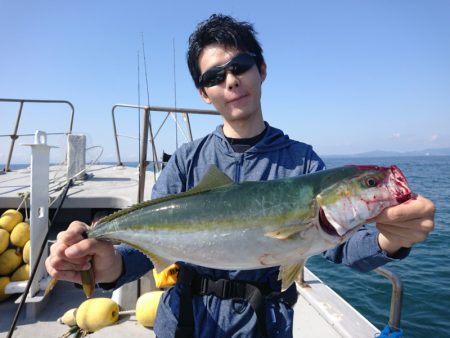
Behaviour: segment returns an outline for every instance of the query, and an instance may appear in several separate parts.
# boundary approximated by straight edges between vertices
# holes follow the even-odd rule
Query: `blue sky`
[[[142,54],[141,32],[144,37],[151,105],[174,106],[174,77],[176,81],[176,103],[178,107],[211,109],[200,98],[190,78],[185,60],[188,37],[198,22],[217,12],[229,14],[254,24],[263,47],[268,69],[268,76],[263,86],[263,115],[269,123],[282,129],[293,138],[312,144],[319,154],[350,154],[373,150],[406,151],[450,146],[450,2],[446,0],[316,1],[146,1],[6,1],[0,0],[0,98],[54,99],[69,100],[75,105],[74,132],[87,134],[89,145],[104,146],[103,161],[114,160],[115,153],[112,135],[111,108],[116,103],[138,104],[138,50],[140,54],[140,88],[141,103],[147,103]],[[67,109],[32,105],[25,108],[20,132],[31,133],[38,129],[50,132],[68,129]],[[18,105],[0,104],[0,134],[10,134]],[[137,112],[129,110],[120,113],[120,132],[129,135],[137,135]],[[220,123],[219,118],[194,119],[194,138],[202,137]],[[122,152],[125,159],[137,159],[137,141],[121,139]],[[169,125],[160,140],[166,151],[173,151],[175,126]],[[8,146],[5,139],[0,139],[0,163],[4,163]],[[14,161],[20,162],[29,155],[24,147],[15,154]],[[63,145],[62,137],[53,137],[48,143]],[[31,140],[23,138],[17,143],[26,143]]]

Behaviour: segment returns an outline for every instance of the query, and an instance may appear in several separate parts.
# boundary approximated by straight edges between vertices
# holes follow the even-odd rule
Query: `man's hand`
[[[50,247],[50,254],[45,263],[48,272],[54,279],[70,281],[81,284],[81,278],[80,271],[87,270],[91,267],[91,262],[93,262],[95,277],[95,283],[101,282],[105,283],[117,281],[122,272],[122,260],[121,256],[109,242],[92,239],[84,239],[83,234],[88,228],[87,224],[77,221],[73,221],[69,226],[67,230],[59,233],[57,237],[57,241]]]
[[[434,222],[435,206],[431,201],[421,196],[417,196],[417,198],[409,200],[399,205],[385,209],[379,216],[371,220],[371,222],[376,222],[376,226],[380,232],[378,238],[380,248],[392,256],[402,247],[408,248],[417,243],[425,240],[434,227]]]

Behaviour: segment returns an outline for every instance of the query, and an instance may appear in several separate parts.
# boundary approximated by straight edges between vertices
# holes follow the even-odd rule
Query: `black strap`
[[[262,337],[268,337],[266,323],[266,310],[265,303],[266,299],[275,299],[284,303],[291,307],[296,303],[298,295],[295,284],[283,292],[279,292],[273,291],[267,283],[252,283],[240,281],[223,279],[215,280],[199,274],[194,271],[182,266],[178,277],[177,284],[180,284],[181,292],[180,309],[179,320],[175,337],[178,338],[188,338],[193,337],[194,331],[194,324],[192,302],[192,295],[214,295],[222,299],[237,299],[247,301],[254,311],[257,317],[257,323],[258,329]]]
[[[269,294],[271,291],[267,284],[260,284],[260,288],[256,285],[240,281],[223,279],[215,280],[197,274],[192,281],[192,290],[193,294],[204,295],[214,295],[222,299],[235,299],[244,300],[248,302],[254,311],[257,317],[257,326],[262,337],[267,337],[265,300],[264,296]]]
[[[189,269],[182,266],[178,274],[177,282],[180,286],[180,290],[181,294],[180,299],[180,309],[178,322],[177,327],[175,334],[175,338],[189,338],[194,337],[194,321],[192,303],[192,281],[197,272]]]

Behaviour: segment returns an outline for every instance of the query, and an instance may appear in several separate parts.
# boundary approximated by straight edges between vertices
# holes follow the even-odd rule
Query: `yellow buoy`
[[[24,263],[30,263],[30,241],[27,241],[27,242],[23,248],[22,255],[23,255],[23,259]]]
[[[19,222],[14,228],[11,232],[10,239],[11,243],[16,246],[22,248],[23,248],[27,241],[29,241],[30,237],[30,227],[28,223],[24,222]]]
[[[3,229],[0,229],[0,254],[2,253],[8,248],[9,244],[9,240],[10,236],[9,232]]]
[[[29,280],[30,270],[29,264],[24,264],[18,268],[11,276],[11,280],[12,282],[21,281]]]
[[[4,300],[5,300],[11,296],[10,294],[5,294],[5,288],[8,283],[9,285],[10,279],[10,278],[6,276],[4,277],[0,277],[0,302]]]
[[[5,230],[9,232],[11,232],[17,224],[23,221],[23,217],[21,213],[18,211],[13,209],[9,209],[4,212],[0,218],[0,228]]]
[[[73,308],[66,311],[61,318],[58,319],[60,322],[64,324],[69,326],[73,326],[77,325],[76,320],[76,316],[77,308]]]
[[[118,320],[119,316],[119,305],[109,298],[92,298],[83,302],[78,308],[76,312],[76,322],[78,326],[82,329],[90,332],[94,332],[114,323]]]
[[[0,255],[0,276],[5,276],[10,274],[14,271],[21,265],[22,261],[22,254],[15,249],[11,249],[13,248],[7,250]]]
[[[146,327],[153,327],[155,320],[158,306],[162,295],[165,291],[154,291],[143,294],[139,297],[136,304],[136,318],[138,322],[142,325]]]

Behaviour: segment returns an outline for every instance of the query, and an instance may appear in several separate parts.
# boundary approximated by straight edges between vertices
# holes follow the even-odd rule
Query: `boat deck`
[[[294,337],[374,337],[379,331],[343,299],[306,269],[305,280],[310,287],[306,288],[298,287],[300,296],[295,308]],[[69,190],[68,197],[63,205],[62,216],[58,217],[59,229],[63,229],[71,220],[80,219],[87,222],[95,210],[108,209],[117,209],[129,206],[137,201],[138,179],[138,168],[120,167],[103,165],[92,167],[89,171],[87,180],[77,184]],[[67,310],[78,306],[85,298],[81,290],[66,282],[58,282],[51,294],[41,303],[43,310],[34,316],[33,304],[27,304],[27,308],[21,316],[13,337],[58,337],[67,331],[67,327],[58,323],[57,319]],[[17,208],[23,199],[17,193],[29,191],[29,169],[23,169],[0,176],[0,209]],[[138,324],[133,316],[125,316],[117,324],[103,329],[91,335],[93,337],[153,337],[153,331]],[[14,296],[0,304],[0,337],[6,337],[18,305],[17,301],[18,295]],[[150,196],[150,190],[154,181],[152,173],[147,172],[145,196]],[[50,178],[64,174],[64,167],[51,167]],[[110,297],[112,293],[96,290],[94,296]],[[121,302],[125,310],[132,310],[133,301],[127,303]],[[57,191],[50,195],[55,197],[61,192]]]
[[[63,208],[75,208],[79,209],[88,208],[106,209],[111,208],[124,208],[137,202],[138,192],[138,167],[133,167],[110,165],[94,165],[88,170],[86,179],[83,181],[77,181],[73,187],[68,192],[67,199],[64,203]],[[30,168],[26,168],[0,175],[0,209],[17,208],[22,200],[18,193],[30,192]],[[49,174],[50,187],[62,187],[65,183],[66,166],[62,165],[51,166]],[[154,181],[153,172],[147,172],[145,190],[144,196],[150,198],[150,191]],[[60,189],[55,192],[51,192],[50,197],[56,198],[62,189]]]
[[[346,337],[350,338],[361,337],[374,337],[379,331],[369,322],[330,288],[324,284],[312,273],[306,268],[305,275],[305,281],[311,288],[303,288],[298,285],[299,299],[294,309],[294,337],[311,338],[324,337],[331,338]],[[49,298],[44,310],[35,318],[26,318],[26,314],[22,315],[13,337],[20,338],[39,338],[58,337],[68,331],[68,327],[56,321],[68,309],[76,307],[85,300],[83,292],[70,283],[64,282],[58,282]],[[121,338],[126,336],[137,337],[154,337],[153,331],[140,325],[136,320],[134,315],[129,316],[122,316],[116,324],[105,328],[89,336],[96,337]],[[13,298],[0,304],[0,313],[2,314],[0,324],[0,337],[6,337],[18,305]],[[110,297],[112,293],[96,290],[93,297]]]

